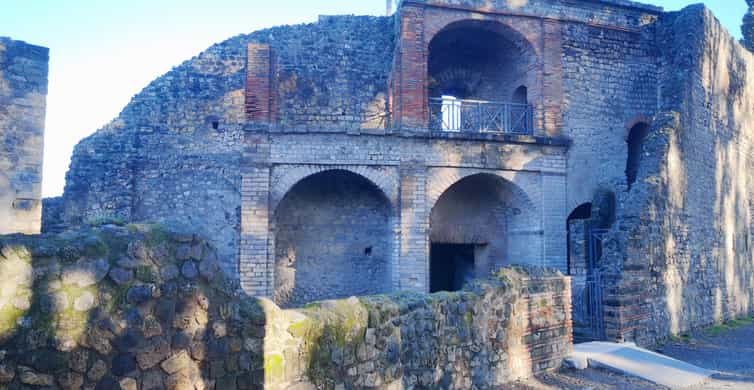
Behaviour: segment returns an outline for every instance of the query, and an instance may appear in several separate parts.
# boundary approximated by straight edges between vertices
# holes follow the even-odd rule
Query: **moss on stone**
[[[307,335],[314,325],[314,321],[309,318],[294,323],[290,325],[287,329],[288,333],[289,333],[294,337],[299,338],[303,338]]]
[[[7,304],[0,309],[0,339],[9,336],[16,328],[18,319],[26,313],[24,311],[16,308],[11,304]]]
[[[278,354],[269,354],[264,356],[264,366],[265,382],[271,383],[282,382],[284,379],[284,360],[282,355]]]
[[[156,267],[149,265],[143,265],[145,266],[140,266],[136,268],[135,276],[138,280],[149,283],[152,283],[157,281],[159,277],[159,271]]]
[[[302,308],[305,309],[317,309],[321,308],[321,302],[314,302],[312,303],[307,304]]]
[[[145,239],[145,243],[150,247],[156,247],[160,245],[165,244],[170,242],[170,236],[168,232],[160,225],[156,224],[146,225]]]

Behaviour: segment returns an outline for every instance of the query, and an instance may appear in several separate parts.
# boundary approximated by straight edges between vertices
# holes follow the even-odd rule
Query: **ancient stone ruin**
[[[224,271],[237,277],[249,295],[270,297],[288,308],[316,300],[398,291],[428,292],[459,289],[466,281],[514,263],[552,267],[574,277],[574,315],[577,337],[650,342],[672,333],[737,316],[752,309],[751,186],[750,124],[752,55],[736,42],[704,6],[693,6],[676,13],[629,1],[484,1],[414,0],[401,2],[391,17],[322,16],[317,23],[273,28],[235,37],[212,47],[145,87],[114,121],[77,145],[62,198],[46,200],[45,230],[54,231],[95,221],[158,222],[195,232],[216,246]]]
[[[42,207],[42,157],[47,88],[48,60],[48,49],[3,37],[0,37],[0,234],[19,232],[31,234],[40,232]]]
[[[239,389],[468,388],[493,389],[507,382],[557,367],[570,350],[570,287],[568,279],[554,271],[522,267],[503,269],[485,281],[476,281],[459,292],[427,295],[408,292],[324,302],[294,310],[283,310],[268,300],[247,297],[237,282],[220,272],[216,250],[195,235],[173,233],[150,225],[106,226],[101,228],[71,231],[55,236],[11,236],[0,238],[0,273],[7,282],[0,291],[0,386],[11,388],[116,389]]]
[[[494,384],[557,366],[572,340],[635,341],[646,346],[671,335],[754,312],[754,154],[751,127],[754,100],[754,56],[727,32],[707,8],[698,4],[676,12],[626,0],[402,0],[391,17],[321,16],[315,24],[276,27],[239,36],[212,46],[151,83],[124,108],[121,115],[76,146],[62,197],[44,200],[42,231],[67,234],[88,227],[156,223],[179,235],[183,231],[218,257],[213,264],[226,285],[238,285],[240,289],[218,300],[223,305],[260,305],[273,329],[255,335],[280,356],[268,358],[267,352],[261,358],[266,387],[302,383],[327,388],[413,386],[468,388],[479,383]],[[97,380],[76,371],[88,384],[103,378],[174,381],[170,355],[196,369],[219,386],[222,377],[242,388],[242,373],[234,361],[195,357],[188,346],[158,339],[182,329],[158,319],[162,334],[151,334],[144,327],[133,350],[96,351],[107,371]],[[233,344],[235,307],[213,314],[208,308],[203,324],[210,326],[190,339],[209,344],[216,339],[228,340],[220,351],[241,356],[246,341]],[[148,303],[167,279],[139,279],[136,271],[116,272],[136,279],[128,289],[104,288],[126,294],[126,302],[138,307],[142,317],[158,315]],[[115,373],[115,359],[122,352],[138,356],[143,347],[163,351],[133,376]],[[29,370],[44,376],[53,371],[19,361],[8,375],[14,382]],[[201,260],[198,254],[163,254],[185,262],[166,266],[178,279],[187,259]],[[483,328],[465,328],[468,313],[488,321]],[[423,343],[416,355],[404,355],[418,334]],[[181,291],[178,281],[176,301],[212,285]],[[141,291],[144,301],[128,302],[129,291]],[[98,261],[99,256],[84,256],[75,261]],[[224,320],[225,328],[214,329],[213,321]],[[433,377],[427,367],[444,367]]]

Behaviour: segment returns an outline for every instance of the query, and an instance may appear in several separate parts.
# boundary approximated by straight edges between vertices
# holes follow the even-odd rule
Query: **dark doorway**
[[[475,245],[469,244],[432,244],[430,255],[430,292],[447,291],[451,292],[460,290],[466,282],[474,278],[474,273]]]
[[[639,123],[630,130],[628,137],[626,141],[628,145],[628,151],[626,167],[626,174],[628,189],[630,190],[632,186],[637,180],[638,173],[641,162],[642,148],[643,143],[649,132],[650,128],[648,124],[644,123]]]

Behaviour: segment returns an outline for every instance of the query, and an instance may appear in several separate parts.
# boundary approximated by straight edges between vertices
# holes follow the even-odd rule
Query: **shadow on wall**
[[[12,388],[30,386],[73,388],[180,389],[272,389],[326,387],[372,387],[397,389],[413,387],[471,387],[486,388],[558,366],[570,349],[569,282],[556,272],[533,268],[506,269],[488,280],[475,282],[462,292],[428,295],[404,293],[315,303],[302,310],[281,310],[269,300],[245,297],[237,285],[222,275],[213,249],[194,236],[168,233],[157,227],[132,225],[122,228],[111,226],[53,236],[8,236],[0,238],[0,272],[3,280],[0,310],[0,346],[4,354],[0,369],[0,383]]]
[[[99,229],[69,232],[56,236],[8,236],[0,238],[0,274],[4,282],[0,291],[0,343],[4,356],[0,369],[0,383],[11,386],[58,386],[62,388],[78,388],[90,384],[98,389],[229,388],[260,388],[264,382],[263,345],[266,317],[258,301],[243,298],[233,281],[224,277],[213,249],[191,235],[173,235],[153,226],[130,225],[126,228],[107,225]]]
[[[650,291],[652,312],[647,315],[661,319],[649,325],[653,337],[663,337],[749,314],[754,310],[754,251],[751,247],[752,229],[752,150],[751,133],[746,126],[752,122],[752,91],[749,74],[754,65],[751,54],[733,40],[707,8],[699,7],[688,8],[673,19],[664,32],[674,47],[684,47],[668,59],[668,65],[677,69],[667,82],[672,92],[676,87],[689,91],[702,91],[665,103],[680,113],[669,112],[658,115],[645,147],[645,154],[653,159],[647,171],[640,167],[639,174],[645,191],[657,194],[647,198],[649,209],[641,217],[655,226],[636,229],[637,236],[651,237],[649,242],[642,242],[636,253],[629,253],[627,263],[642,270],[638,257],[639,250],[646,250],[653,255],[646,271],[655,277],[656,290]]]
[[[391,262],[393,241],[392,220],[393,211],[389,200],[379,188],[363,176],[344,170],[330,170],[309,176],[294,185],[284,197],[274,213],[273,231],[275,252],[275,303],[285,307],[294,307],[318,300],[384,293],[391,289]]]
[[[751,290],[754,285],[754,265],[751,244],[751,212],[750,189],[752,182],[747,156],[751,154],[749,143],[742,140],[743,132],[731,137],[714,135],[706,130],[681,125],[690,119],[675,113],[659,114],[642,145],[642,159],[637,169],[637,180],[628,193],[620,193],[619,232],[615,231],[610,241],[605,267],[612,269],[618,267],[621,273],[606,304],[619,304],[623,312],[628,313],[614,329],[616,338],[636,341],[647,344],[697,328],[747,315],[754,309],[754,297]]]

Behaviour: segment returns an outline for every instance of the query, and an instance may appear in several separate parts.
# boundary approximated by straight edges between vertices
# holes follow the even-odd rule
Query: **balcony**
[[[533,109],[531,105],[517,103],[458,99],[451,96],[444,96],[440,98],[430,98],[429,103],[430,118],[429,123],[430,129],[451,132],[491,133],[525,135],[533,135]]]

